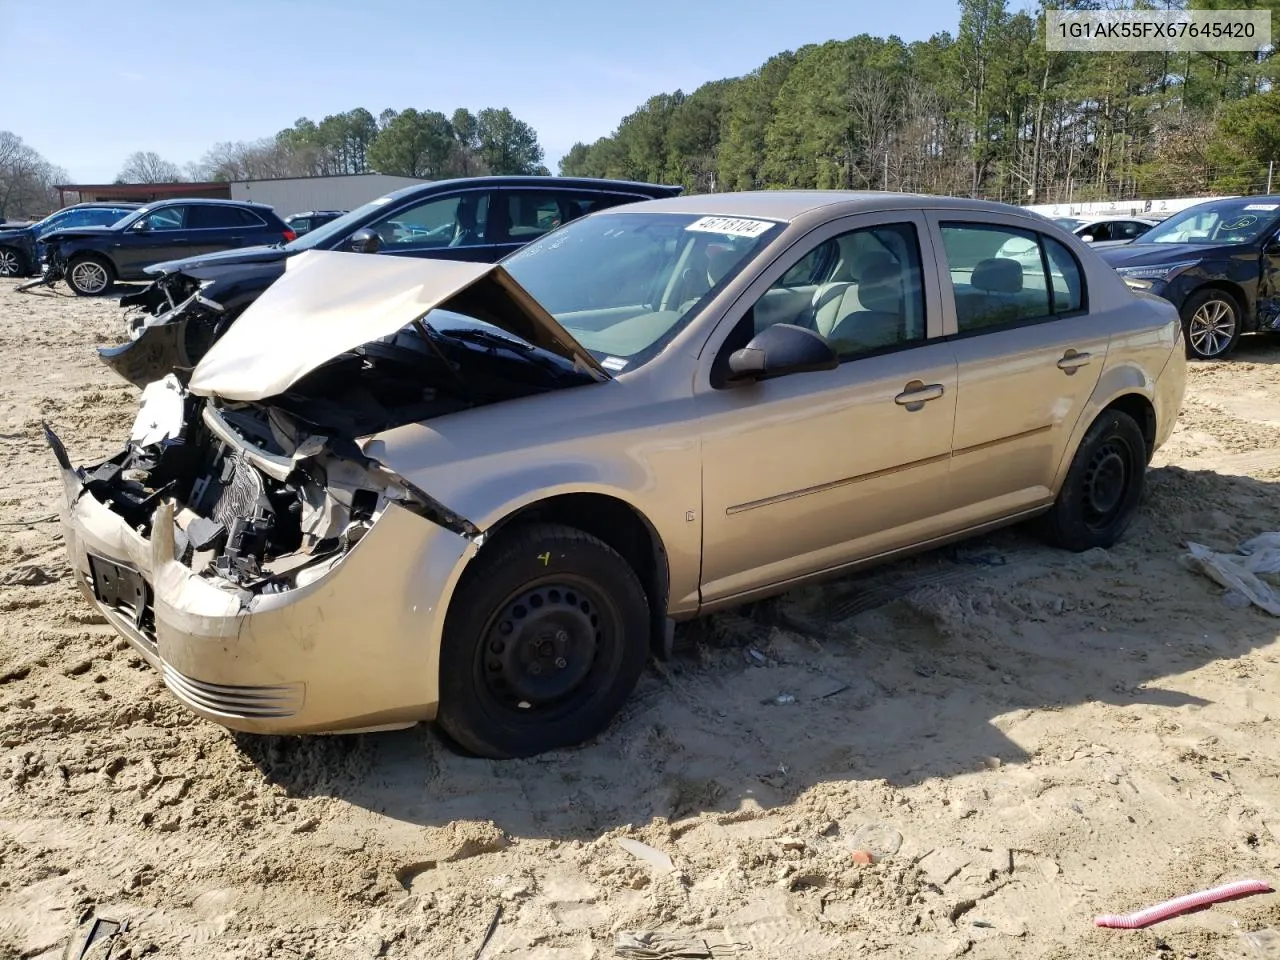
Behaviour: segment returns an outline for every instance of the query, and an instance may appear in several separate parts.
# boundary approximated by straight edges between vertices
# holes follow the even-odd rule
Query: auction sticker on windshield
[[[1247,211],[1253,210],[1268,211],[1274,211],[1280,207],[1280,204],[1248,204],[1243,209]]]
[[[688,231],[715,233],[723,235],[753,238],[759,236],[774,226],[773,222],[742,218],[707,216],[700,219],[684,228]]]

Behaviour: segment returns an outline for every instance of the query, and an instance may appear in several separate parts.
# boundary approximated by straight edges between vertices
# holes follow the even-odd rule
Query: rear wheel
[[[1196,292],[1185,300],[1181,313],[1185,329],[1187,354],[1190,358],[1207,360],[1224,358],[1235,348],[1241,332],[1242,322],[1242,311],[1240,305],[1232,295],[1224,291],[1211,288]]]
[[[561,525],[539,524],[511,530],[482,551],[456,593],[447,616],[440,660],[440,703],[437,723],[464,750],[489,759],[528,756],[581,742],[603,730],[633,690],[647,658],[650,615],[643,587],[632,568],[609,545],[579,530]]]
[[[114,270],[107,261],[92,255],[80,255],[72,258],[66,266],[65,278],[68,285],[78,296],[94,296],[104,293],[112,287],[115,281]]]
[[[1040,533],[1052,544],[1073,551],[1112,546],[1128,526],[1141,499],[1147,462],[1145,437],[1133,418],[1120,410],[1107,410],[1092,424],[1076,452],[1063,485],[1052,508],[1037,521]]]
[[[27,272],[26,260],[21,251],[15,248],[6,246],[0,246],[0,277],[12,277],[25,276]]]

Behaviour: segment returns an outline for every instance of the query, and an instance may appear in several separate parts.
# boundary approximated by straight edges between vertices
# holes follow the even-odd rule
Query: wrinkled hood
[[[1249,244],[1235,245],[1180,243],[1144,243],[1139,239],[1122,245],[1099,250],[1097,254],[1113,267],[1158,265],[1198,259],[1232,259],[1242,254],[1251,259],[1256,256],[1256,248]]]
[[[611,378],[598,362],[499,265],[323,251],[308,251],[288,259],[285,274],[252,303],[195,367],[189,386],[191,393],[241,401],[260,400],[281,394],[307,374],[347,351],[394,334],[439,306],[482,319],[527,342],[570,361],[602,381]]]
[[[31,235],[30,224],[6,224],[0,226],[0,242],[21,239],[22,237]]]
[[[85,237],[96,237],[109,236],[114,232],[109,226],[97,227],[87,226],[50,231],[41,238],[41,242],[48,244],[64,240]]]
[[[144,272],[151,276],[168,275],[180,272],[200,279],[194,271],[209,267],[218,267],[281,261],[294,255],[294,251],[289,251],[279,246],[263,245],[234,249],[162,262],[144,268]]]

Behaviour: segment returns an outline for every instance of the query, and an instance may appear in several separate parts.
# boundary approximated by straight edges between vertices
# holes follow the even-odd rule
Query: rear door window
[[[234,207],[196,205],[191,208],[187,218],[187,226],[194,229],[225,229],[240,228],[247,225],[242,215],[244,211]]]

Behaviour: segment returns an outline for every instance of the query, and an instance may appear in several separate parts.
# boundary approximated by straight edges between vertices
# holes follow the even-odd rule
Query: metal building
[[[430,181],[425,179],[370,173],[366,174],[231,181],[230,186],[231,199],[269,204],[281,217],[309,210],[350,210],[387,193],[405,187]]]

